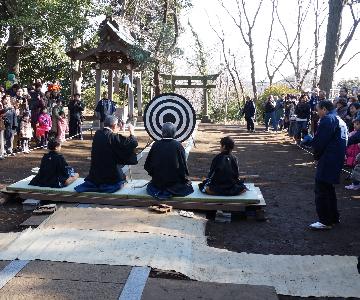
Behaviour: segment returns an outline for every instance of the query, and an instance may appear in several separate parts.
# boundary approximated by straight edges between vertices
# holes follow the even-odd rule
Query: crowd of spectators
[[[59,83],[44,84],[39,80],[30,86],[25,88],[16,83],[7,89],[0,85],[0,159],[3,159],[7,155],[15,156],[18,152],[30,153],[30,145],[46,148],[49,139],[53,139],[63,143],[66,137],[66,133],[70,131],[70,136],[75,138],[82,139],[81,125],[83,120],[83,115],[84,107],[79,94],[75,94],[68,104],[65,111],[65,103],[60,93],[61,87]]]
[[[284,95],[280,97],[273,96],[269,96],[265,104],[265,123],[266,131],[269,131],[269,122],[271,119],[272,131],[284,130],[288,132],[289,136],[293,138],[296,143],[302,147],[311,149],[311,144],[313,137],[316,133],[319,122],[319,117],[317,111],[317,106],[320,101],[328,99],[326,93],[315,88],[311,93],[307,93],[299,95]],[[355,190],[360,189],[360,99],[360,95],[354,90],[351,94],[346,87],[342,87],[339,92],[339,95],[332,100],[335,108],[337,117],[346,123],[349,135],[347,147],[346,156],[344,159],[344,167],[350,169],[355,169],[356,172],[352,172],[353,183],[345,188]]]

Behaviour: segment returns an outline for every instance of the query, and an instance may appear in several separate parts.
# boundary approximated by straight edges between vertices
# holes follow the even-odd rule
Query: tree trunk
[[[82,88],[82,79],[83,81],[82,72],[82,63],[79,61],[75,61],[73,67],[72,72],[72,95],[77,94],[81,94]]]
[[[72,98],[74,94],[81,94],[82,88],[82,82],[83,78],[82,74],[83,70],[83,63],[80,61],[72,61],[71,67],[72,71],[71,93]],[[71,48],[76,48],[81,46],[83,42],[79,39],[77,39],[71,43]]]
[[[316,4],[315,21],[314,41],[314,64],[315,70],[314,68],[313,83],[313,88],[316,88],[318,84],[318,60],[319,60],[318,56],[319,44],[319,0],[316,0]]]
[[[326,42],[324,57],[322,64],[320,79],[319,85],[322,90],[326,91],[328,96],[332,87],[335,70],[337,64],[339,52],[339,42],[340,38],[341,28],[342,11],[347,0],[329,0],[329,12],[327,29]]]
[[[161,94],[160,85],[160,75],[159,66],[157,65],[154,70],[154,76],[153,80],[154,86],[154,95],[155,97],[160,95]]]
[[[8,73],[12,73],[16,75],[17,78],[19,76],[20,66],[20,51],[23,44],[23,30],[20,28],[13,26],[11,26],[9,30],[9,37],[7,42],[6,63]]]
[[[252,86],[254,98],[256,101],[258,97],[257,92],[256,80],[255,67],[255,62],[253,45],[252,38],[250,34],[249,35],[249,47],[251,66],[251,76]]]

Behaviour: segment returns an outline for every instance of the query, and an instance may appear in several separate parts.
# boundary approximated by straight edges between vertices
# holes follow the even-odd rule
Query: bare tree
[[[221,43],[222,49],[222,54],[224,61],[226,70],[227,70],[231,78],[236,94],[239,107],[239,110],[241,106],[240,101],[240,96],[239,91],[237,87],[236,81],[236,77],[235,76],[228,57],[225,44],[225,34],[223,29],[219,21],[220,26],[218,27],[221,28],[221,35],[214,27],[210,22],[210,26],[215,33],[219,39]]]
[[[163,5],[163,11],[162,28],[159,36],[156,43],[154,51],[154,55],[156,59],[156,64],[155,64],[153,81],[155,88],[154,87],[155,96],[161,95],[160,94],[160,58],[159,60],[160,47],[164,40],[165,33],[170,13],[170,4],[169,0],[164,0]],[[167,56],[171,53],[172,49],[176,46],[179,34],[179,30],[177,13],[176,6],[176,1],[174,1],[173,6],[174,8],[172,13],[174,22],[174,40],[170,48],[165,51],[165,56]]]
[[[278,2],[278,0],[271,0],[272,2],[272,7],[271,22],[268,39],[267,42],[267,47],[265,60],[265,64],[270,86],[273,84],[274,77],[286,60],[288,56],[291,52],[291,50],[295,44],[296,38],[293,41],[286,50],[283,55],[283,56],[278,63],[279,64],[274,65],[273,61],[274,61],[275,54],[280,50],[278,48],[274,53],[273,57],[270,60],[270,52],[272,41],[272,37],[275,20],[275,14],[279,17],[277,10]],[[272,70],[269,69],[272,67]]]
[[[340,70],[353,60],[356,56],[360,54],[360,51],[357,52],[350,57],[347,61],[339,66],[336,71],[339,71]]]
[[[324,5],[326,0],[322,0],[322,2],[320,5],[319,0],[315,0],[314,3],[315,22],[314,35],[314,70],[312,83],[313,87],[317,87],[319,78],[318,74],[318,70],[321,63],[320,61],[319,54],[319,50],[321,39],[320,41],[320,36],[321,28],[326,20],[326,16],[322,16],[322,14],[327,8],[328,7]]]
[[[288,55],[287,54],[287,59],[293,68],[295,77],[295,84],[291,84],[292,87],[301,90],[305,81],[306,77],[322,63],[320,62],[315,63],[313,58],[315,51],[315,47],[317,52],[318,50],[319,44],[312,45],[313,48],[307,47],[304,51],[302,45],[302,33],[303,27],[307,19],[308,14],[310,7],[311,2],[310,0],[304,8],[304,0],[297,0],[297,31],[295,35],[294,40],[290,40],[288,32],[286,27],[281,20],[281,17],[279,16],[278,11],[276,11],[278,18],[280,24],[285,37],[285,42],[278,40]],[[303,61],[306,59],[308,62],[305,69]],[[295,43],[296,47],[295,48],[295,53],[293,53],[292,49]]]
[[[241,36],[244,42],[248,47],[251,65],[251,78],[254,97],[256,100],[258,96],[257,94],[256,77],[255,62],[254,47],[253,36],[255,25],[258,15],[263,3],[263,0],[260,0],[256,10],[255,14],[251,20],[250,19],[246,6],[245,0],[235,0],[237,5],[238,13],[237,20],[232,13],[228,9],[224,4],[223,0],[218,0],[222,7],[226,10],[227,14],[231,17],[235,24],[240,30]]]
[[[338,59],[338,64],[339,64],[343,57],[349,45],[353,38],[358,26],[360,23],[360,16],[356,16],[354,9],[354,5],[357,4],[359,4],[360,2],[359,0],[350,0],[348,3],[353,21],[353,24],[348,33],[345,39],[340,45],[340,53]]]
[[[245,105],[245,93],[244,86],[242,80],[240,76],[240,73],[237,66],[237,60],[235,55],[233,54],[232,53],[233,61],[233,65],[232,69],[236,75],[239,85],[242,97],[244,103]],[[229,50],[229,56],[230,54],[230,48]]]
[[[325,51],[321,69],[320,82],[319,81],[320,88],[324,90],[329,94],[330,90],[332,87],[333,77],[334,79],[335,68],[338,62],[341,27],[342,13],[343,9],[346,4],[347,0],[329,0],[329,10],[327,30]]]
[[[206,51],[203,43],[200,38],[198,34],[195,30],[190,22],[188,20],[188,24],[194,38],[195,46],[194,48],[195,56],[194,62],[187,61],[191,64],[191,65],[195,67],[199,73],[199,74],[204,76],[208,75],[208,55],[207,51]]]
[[[360,54],[360,50],[354,54],[344,63],[340,64],[349,45],[351,41],[352,41],[358,26],[360,23],[360,16],[355,14],[354,5],[356,4],[360,4],[360,0],[349,0],[348,4],[353,21],[352,27],[350,29],[345,39],[340,45],[340,53],[338,59],[336,72],[340,70],[344,67],[350,62],[358,55]]]

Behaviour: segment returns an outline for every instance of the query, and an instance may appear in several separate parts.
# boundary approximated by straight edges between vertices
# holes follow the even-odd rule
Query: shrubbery
[[[264,105],[267,99],[270,95],[276,96],[280,96],[288,94],[296,94],[300,93],[300,92],[294,89],[292,89],[285,85],[273,85],[269,87],[264,91],[264,92],[259,98],[256,104],[257,112],[257,120],[263,120],[264,112]]]

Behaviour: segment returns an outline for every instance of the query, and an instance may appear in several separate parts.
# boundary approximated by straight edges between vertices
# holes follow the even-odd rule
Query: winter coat
[[[16,129],[18,125],[17,119],[16,112],[14,108],[5,108],[3,117],[6,131],[7,130],[16,130]]]
[[[65,118],[60,117],[58,118],[57,129],[57,140],[62,143],[63,142],[65,142],[66,138],[66,132],[68,132],[69,128],[68,129],[67,119]]]
[[[116,103],[109,99],[101,99],[97,104],[96,109],[95,107],[95,112],[100,122],[104,122],[106,116],[114,114],[116,110]]]
[[[318,103],[320,100],[318,96],[311,96],[310,101],[309,99],[309,104],[312,112],[315,112],[316,111],[316,107]]]
[[[276,115],[276,119],[279,120],[283,118],[284,116],[285,111],[284,102],[282,99],[279,99],[276,103],[275,109]]]
[[[52,112],[51,118],[52,120],[52,124],[51,131],[57,133],[58,126],[59,114],[63,110],[62,106],[59,106],[57,105],[53,107]]]
[[[336,110],[337,114],[342,120],[346,121],[346,117],[348,114],[348,108],[349,107],[346,106],[342,107]]]
[[[39,117],[41,114],[42,109],[45,107],[44,101],[40,99],[41,100],[36,99],[36,102],[33,102],[31,108],[30,107],[31,113],[31,121],[34,126],[38,121]]]
[[[46,132],[48,132],[51,130],[52,124],[51,118],[49,114],[44,114],[44,113],[40,115],[38,119],[38,125],[36,131],[36,135],[39,137],[44,136]]]
[[[70,101],[68,107],[70,120],[75,120],[78,122],[80,122],[82,117],[82,112],[85,110],[84,105],[82,101],[76,101],[72,100],[74,101]]]
[[[300,103],[296,106],[295,111],[295,113],[297,117],[297,119],[309,120],[310,118],[310,116],[311,108],[309,103]]]
[[[30,94],[31,98],[29,104],[29,108],[32,112],[38,108],[39,101],[38,97],[43,98],[44,96],[44,94],[40,91],[34,91],[30,92]],[[42,102],[44,103],[43,100]]]
[[[317,131],[311,144],[314,151],[314,159],[319,162],[317,164],[316,180],[322,182],[333,184],[339,183],[340,176],[344,161],[348,136],[346,123],[336,116],[336,112],[335,110],[320,119],[319,125]]]
[[[346,156],[345,165],[353,168],[356,164],[356,157],[360,152],[360,146],[357,144],[351,144],[353,145],[349,145],[346,150]],[[356,131],[354,131],[349,134],[349,137],[354,136],[352,135],[356,134]]]
[[[354,131],[354,133],[353,134],[349,136],[348,144],[347,144],[348,146],[360,143],[360,131]]]
[[[32,128],[30,120],[29,121],[21,120],[20,125],[20,137],[24,139],[31,139],[33,135],[32,132]]]
[[[246,102],[243,111],[243,115],[245,115],[245,118],[252,118],[254,117],[256,112],[256,108],[253,100],[249,100],[247,101]]]
[[[275,111],[275,105],[274,101],[267,101],[265,104],[265,113],[271,113]]]

